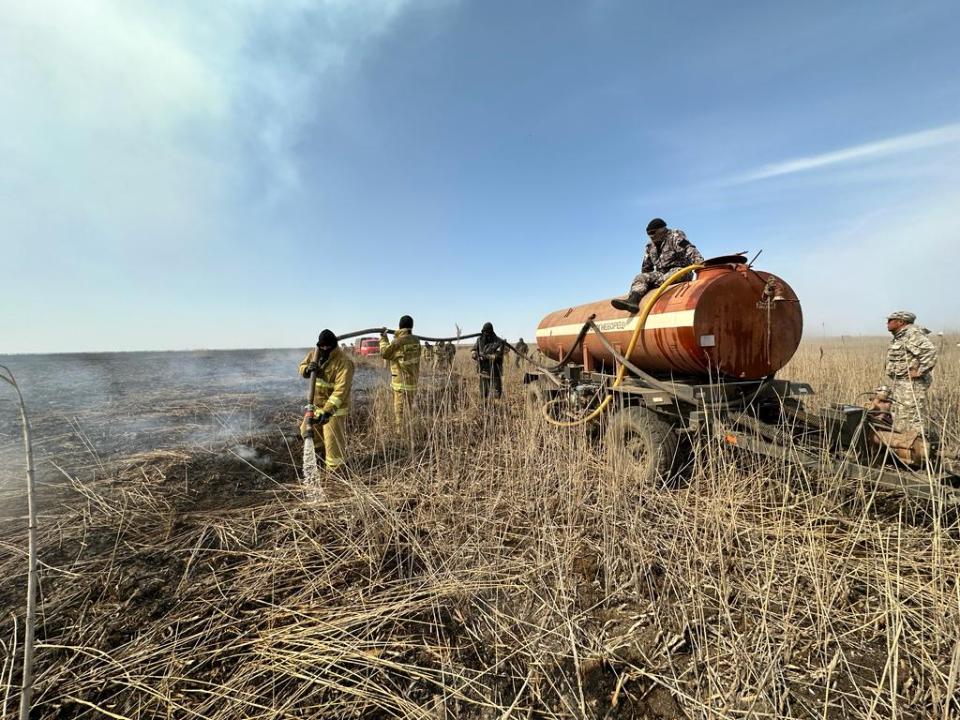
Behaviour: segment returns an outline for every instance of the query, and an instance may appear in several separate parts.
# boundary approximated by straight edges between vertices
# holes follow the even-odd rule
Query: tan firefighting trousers
[[[324,465],[329,470],[335,470],[343,465],[345,461],[345,428],[346,414],[331,416],[327,423],[321,426],[315,421],[313,429],[314,441],[317,448],[323,447],[324,453]],[[305,428],[305,424],[301,423],[301,435]]]
[[[409,431],[409,425],[413,418],[412,411],[415,393],[415,390],[411,390],[393,389],[394,401],[395,426],[398,433],[403,434]]]

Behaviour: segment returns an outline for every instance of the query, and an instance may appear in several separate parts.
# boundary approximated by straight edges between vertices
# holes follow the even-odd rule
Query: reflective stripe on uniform
[[[342,407],[329,412],[330,415],[337,417],[341,417],[349,414],[349,407]]]
[[[334,469],[344,464],[344,459],[337,457],[329,457],[325,457],[324,462],[327,468]]]
[[[392,382],[391,385],[392,389],[396,391],[414,391],[417,389],[417,385],[408,385],[403,383],[397,382]]]
[[[326,401],[334,405],[339,409],[342,405],[342,400],[335,395],[331,395]]]
[[[320,379],[316,379],[315,382],[316,387],[329,388],[333,388],[335,384],[324,381]]]

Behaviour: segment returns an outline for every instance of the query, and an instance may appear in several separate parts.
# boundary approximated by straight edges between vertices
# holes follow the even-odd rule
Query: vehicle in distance
[[[361,338],[356,345],[356,353],[361,356],[379,355],[379,340],[376,338]]]

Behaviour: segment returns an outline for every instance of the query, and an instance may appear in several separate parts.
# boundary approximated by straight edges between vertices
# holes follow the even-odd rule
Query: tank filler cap
[[[729,255],[718,256],[706,260],[702,263],[705,267],[709,267],[721,265],[734,264],[746,264],[746,250],[745,252]]]

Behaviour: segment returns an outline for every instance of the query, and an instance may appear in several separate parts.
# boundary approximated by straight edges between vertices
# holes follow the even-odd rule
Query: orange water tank
[[[743,261],[711,265],[699,271],[694,280],[670,286],[652,308],[640,338],[629,360],[647,373],[686,376],[720,376],[739,379],[758,379],[780,370],[796,352],[802,335],[802,312],[797,296],[785,281],[772,274],[751,269]],[[537,345],[544,354],[554,359],[562,357],[572,346],[584,322],[592,315],[596,324],[620,353],[625,352],[637,323],[638,315],[613,308],[608,299],[552,312],[542,319],[537,330]],[[589,370],[613,371],[614,359],[591,331],[574,358]]]

